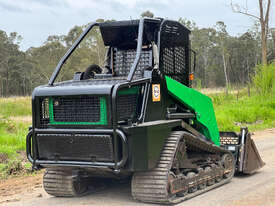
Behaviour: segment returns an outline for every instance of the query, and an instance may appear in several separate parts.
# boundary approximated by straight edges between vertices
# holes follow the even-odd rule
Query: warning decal
[[[160,84],[152,84],[152,96],[153,102],[161,101],[160,100],[161,96],[160,91]]]

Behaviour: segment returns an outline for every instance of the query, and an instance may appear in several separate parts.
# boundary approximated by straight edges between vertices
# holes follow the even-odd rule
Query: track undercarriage
[[[203,141],[189,133],[180,131],[174,132],[167,138],[157,166],[154,170],[145,172],[135,173],[132,179],[132,194],[135,199],[145,202],[156,203],[177,203],[193,197],[226,183],[233,177],[235,164],[233,155],[229,152],[211,144]]]
[[[187,132],[179,131],[174,131],[167,138],[158,163],[155,169],[144,172],[135,172],[132,178],[132,196],[136,199],[144,202],[168,204],[180,202],[198,195],[228,182],[233,177],[235,164],[233,155],[228,151],[214,145]],[[69,197],[83,195],[88,188],[87,179],[84,174],[77,172],[63,170],[47,169],[44,176],[44,187],[47,192],[52,195]]]

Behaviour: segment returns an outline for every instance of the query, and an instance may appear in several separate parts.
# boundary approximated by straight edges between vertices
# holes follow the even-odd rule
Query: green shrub
[[[253,78],[253,82],[256,89],[259,94],[265,96],[271,93],[273,86],[274,88],[275,80],[275,61],[274,63],[266,66],[262,65],[258,65],[256,68],[256,73],[254,77]]]
[[[241,126],[247,126],[251,130],[263,129],[273,127],[275,126],[275,100],[272,96],[268,96],[264,97],[259,95],[253,95],[251,98],[241,93],[238,99],[234,97],[234,95],[229,94],[227,98],[226,95],[222,94],[211,95],[214,105],[216,117],[218,124],[220,130],[225,131],[238,131]],[[270,92],[274,92],[275,88],[274,89]]]

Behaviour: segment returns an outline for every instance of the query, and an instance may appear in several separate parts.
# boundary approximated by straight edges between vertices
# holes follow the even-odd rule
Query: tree
[[[269,50],[270,52],[268,54],[268,60],[269,62],[273,62],[274,61],[275,63],[275,28],[271,28],[273,29],[270,29],[270,36],[271,34],[270,42],[268,44],[270,48]]]
[[[221,52],[223,63],[224,72],[226,84],[226,92],[228,93],[229,80],[227,72],[227,55],[226,43],[226,39],[228,35],[227,31],[226,30],[226,26],[223,21],[218,21],[216,24],[218,40]]]
[[[267,63],[267,40],[269,32],[269,17],[270,13],[271,3],[272,0],[258,0],[259,4],[259,15],[257,15],[253,14],[248,11],[247,2],[245,7],[241,7],[239,4],[233,3],[233,0],[231,0],[231,7],[233,11],[233,12],[245,15],[253,18],[260,22],[261,28],[261,40],[262,60],[262,64],[266,65]]]
[[[148,10],[144,12],[141,14],[141,17],[146,17],[153,18],[154,16],[154,14],[150,11]]]
[[[15,32],[13,32],[8,35],[7,36],[6,32],[0,30],[0,85],[1,83],[0,91],[0,95],[5,95],[5,96],[9,95],[11,89],[10,88],[13,84],[11,83],[14,83],[11,78],[16,72],[18,77],[21,74],[17,72],[22,68],[21,64],[23,52],[19,51],[19,46],[20,42],[23,38]]]

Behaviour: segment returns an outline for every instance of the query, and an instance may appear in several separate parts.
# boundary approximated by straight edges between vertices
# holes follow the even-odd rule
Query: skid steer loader
[[[261,168],[264,164],[247,129],[241,128],[240,133],[230,132],[219,132],[212,103],[210,98],[191,88],[195,64],[191,64],[191,57],[195,60],[195,52],[191,51],[190,31],[179,22],[163,19],[142,18],[138,20],[91,23],[59,62],[50,79],[48,85],[39,86],[33,91],[32,102],[33,122],[26,139],[27,149],[27,156],[34,169],[46,168],[43,181],[44,188],[47,193],[54,196],[78,196],[84,194],[88,187],[87,178],[131,178],[131,191],[134,199],[145,202],[170,204],[177,203],[215,188],[230,181],[235,173],[241,173],[250,174]],[[97,65],[93,65],[84,72],[76,72],[71,81],[55,82],[63,65],[84,38],[93,27],[99,27],[104,43],[108,48],[108,72],[99,73],[104,70]]]

